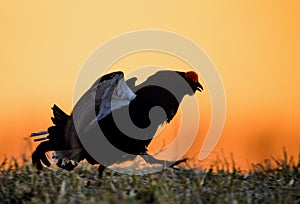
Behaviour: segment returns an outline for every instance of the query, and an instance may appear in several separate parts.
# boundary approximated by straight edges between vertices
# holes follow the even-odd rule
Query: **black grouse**
[[[73,109],[72,114],[68,115],[56,105],[52,107],[54,117],[51,118],[54,125],[49,127],[47,131],[43,131],[31,134],[31,136],[38,136],[48,134],[46,137],[38,138],[34,141],[42,141],[37,147],[32,156],[32,163],[38,170],[43,168],[42,163],[49,167],[50,165],[45,153],[49,151],[54,151],[53,158],[58,166],[64,169],[73,170],[81,160],[85,159],[92,164],[100,164],[99,169],[99,176],[101,177],[104,169],[114,163],[132,159],[138,155],[144,158],[146,162],[153,163],[162,163],[166,161],[157,160],[147,153],[147,147],[155,134],[159,125],[172,120],[176,113],[180,103],[185,95],[193,95],[197,90],[201,92],[203,89],[202,85],[198,82],[198,75],[192,71],[187,72],[171,71],[160,71],[149,77],[145,82],[135,86],[136,78],[131,78],[125,82],[123,72],[115,72],[105,75],[98,79],[86,93],[82,96]],[[95,152],[91,152],[94,148],[85,149],[86,144],[95,147]],[[184,159],[169,164],[175,165],[181,163]],[[158,109],[152,109],[155,107],[161,107]]]

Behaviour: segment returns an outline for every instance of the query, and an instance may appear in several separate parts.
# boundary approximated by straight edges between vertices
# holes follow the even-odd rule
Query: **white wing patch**
[[[83,102],[83,104],[77,104],[78,107],[88,105],[86,100],[86,96],[88,95],[92,98],[88,99],[87,100],[93,99],[94,103],[89,102],[89,105],[94,105],[98,106],[99,110],[97,115],[89,124],[96,122],[100,120],[105,117],[113,111],[118,109],[129,104],[136,96],[132,90],[128,87],[123,77],[123,73],[119,73],[114,75],[111,79],[105,80],[99,83],[96,82],[87,92],[82,98],[82,99],[79,103]],[[83,110],[86,108],[79,108]],[[81,115],[85,113],[83,113],[78,115]]]
[[[118,109],[124,106],[129,105],[130,101],[132,101],[136,96],[130,88],[129,88],[124,80],[124,78],[120,78],[119,82],[113,93],[111,103],[111,110],[113,111]]]
[[[99,113],[98,114],[96,118],[97,122],[103,118],[109,114],[113,111],[118,109],[129,104],[131,100],[133,100],[136,96],[133,92],[127,85],[122,75],[116,75],[113,79],[104,81],[100,83],[95,94],[95,101],[96,105],[100,105]]]
[[[120,75],[117,75],[110,80],[106,80],[102,82],[99,84],[98,85],[94,91],[95,95],[94,101],[95,99],[95,105],[98,105],[99,107],[99,112],[95,120],[98,121],[105,117],[106,116],[111,113],[111,103],[113,92],[118,83]]]

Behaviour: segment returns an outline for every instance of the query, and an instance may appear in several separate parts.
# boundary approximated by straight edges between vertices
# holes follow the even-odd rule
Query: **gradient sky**
[[[225,87],[227,100],[227,117],[224,131],[215,151],[205,162],[212,162],[217,155],[224,151],[227,157],[232,152],[238,165],[247,168],[247,163],[259,162],[271,155],[277,156],[282,154],[282,147],[286,147],[289,153],[296,155],[299,151],[300,128],[299,124],[300,107],[299,83],[300,71],[299,51],[300,43],[300,24],[299,3],[295,1],[188,1],[177,3],[173,1],[142,1],[97,1],[93,2],[73,1],[0,1],[0,66],[1,70],[0,79],[1,98],[0,105],[0,155],[19,157],[23,153],[31,151],[27,138],[31,131],[45,130],[51,123],[50,118],[52,114],[50,107],[55,103],[69,113],[72,109],[72,98],[75,81],[82,65],[92,52],[104,42],[116,36],[130,31],[149,28],[168,30],[185,36],[195,42],[206,51],[218,69]],[[176,69],[188,69],[188,65],[179,60],[155,53],[139,53],[121,60],[114,65],[116,69],[131,69],[135,67],[156,64]],[[209,117],[208,92],[196,97],[203,102],[204,125],[191,151],[191,155],[199,151]],[[173,124],[176,130],[176,120]]]

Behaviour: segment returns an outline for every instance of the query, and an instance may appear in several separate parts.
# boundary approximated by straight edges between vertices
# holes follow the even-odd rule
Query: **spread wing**
[[[72,119],[70,126],[65,128],[65,138],[67,142],[71,146],[71,150],[58,151],[54,152],[54,156],[57,161],[61,160],[66,163],[70,161],[74,161],[76,163],[83,159],[82,155],[84,155],[84,150],[80,143],[77,133],[78,134],[89,132],[89,129],[93,128],[93,125],[98,125],[98,121],[105,117],[113,111],[122,107],[129,104],[136,96],[128,86],[124,80],[124,74],[121,72],[112,72],[114,73],[107,74],[98,79],[85,93],[76,104],[71,115]]]
[[[96,122],[100,120],[109,114],[113,111],[122,107],[129,104],[136,96],[128,86],[124,80],[124,74],[121,72],[115,72],[105,75],[96,81],[92,86],[81,98],[74,107],[73,112],[73,120],[76,121],[77,129],[83,130],[89,127],[90,124]]]

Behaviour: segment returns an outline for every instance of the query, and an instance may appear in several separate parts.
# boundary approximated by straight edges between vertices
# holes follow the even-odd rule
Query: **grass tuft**
[[[102,180],[97,179],[97,167],[89,165],[85,163],[71,172],[54,168],[45,168],[41,171],[35,170],[29,161],[25,158],[20,162],[13,158],[9,159],[5,158],[0,164],[0,201],[6,203],[300,203],[300,177],[299,173],[300,167],[300,153],[297,159],[291,156],[288,156],[287,152],[284,148],[283,153],[283,158],[270,158],[259,164],[252,164],[252,169],[248,172],[241,171],[235,164],[232,156],[230,161],[225,160],[206,170],[202,170],[189,168],[167,169],[159,173],[144,175],[129,175],[119,174],[113,171],[108,170],[104,172],[104,176]]]

